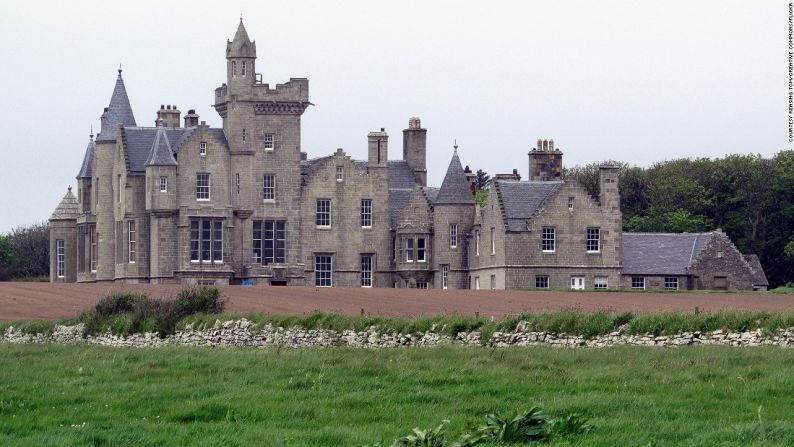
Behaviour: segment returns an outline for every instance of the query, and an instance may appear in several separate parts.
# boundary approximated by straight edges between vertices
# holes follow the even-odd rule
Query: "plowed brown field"
[[[413,316],[452,313],[472,314],[476,312],[485,317],[496,317],[528,311],[572,309],[588,312],[599,310],[640,312],[677,311],[694,311],[696,306],[705,313],[725,309],[771,310],[794,310],[794,295],[763,293],[652,293],[610,292],[434,290],[288,287],[221,286],[222,294],[228,299],[227,311],[235,313],[307,314],[320,311],[357,315],[363,311],[370,315],[393,316]],[[99,298],[108,293],[122,291],[142,291],[156,297],[174,296],[181,287],[177,285],[66,284],[0,282],[0,321],[27,319],[57,319],[73,317],[94,305]]]

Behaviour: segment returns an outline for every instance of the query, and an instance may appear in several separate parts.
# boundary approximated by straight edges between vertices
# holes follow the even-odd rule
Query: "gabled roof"
[[[136,124],[121,74],[121,69],[118,69],[118,76],[104,120],[103,120],[100,132],[97,136],[97,141],[108,141],[115,140],[118,125],[131,126],[135,126]]]
[[[77,199],[72,192],[71,185],[62,200],[51,215],[50,220],[67,220],[76,219],[79,215]]]
[[[126,156],[128,160],[130,173],[136,173],[141,174],[145,172],[145,167],[156,138],[159,128],[149,127],[124,127]],[[197,128],[162,128],[174,155],[178,153],[182,145],[187,139]],[[213,129],[211,128],[204,131],[226,144],[225,136],[222,129]]]
[[[465,174],[456,150],[453,155],[438,194],[436,201],[437,204],[474,204],[474,198],[471,192],[470,185]]]
[[[714,236],[714,232],[704,233],[629,233],[623,232],[623,274],[681,275],[689,275],[688,269],[691,264]]]
[[[174,159],[170,143],[163,127],[158,127],[149,155],[145,164],[145,166],[176,166],[177,164],[176,160]]]
[[[79,172],[76,178],[92,178],[92,166],[96,148],[96,145],[94,141],[92,136],[86,148],[84,158]]]
[[[495,180],[494,185],[501,200],[504,213],[504,217],[509,231],[526,231],[528,227],[528,221],[542,205],[560,189],[564,182],[558,181],[553,182],[502,180]]]
[[[754,254],[748,254],[743,256],[750,266],[752,271],[752,281],[754,286],[768,286],[769,284],[758,256]]]

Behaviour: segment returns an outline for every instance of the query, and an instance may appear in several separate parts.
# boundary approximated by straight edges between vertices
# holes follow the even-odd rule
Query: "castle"
[[[120,71],[109,104],[101,116],[101,132],[90,139],[77,178],[78,195],[69,190],[50,218],[51,281],[290,285],[459,289],[548,288],[600,289],[629,288],[763,288],[765,279],[756,258],[742,256],[721,232],[686,235],[623,235],[617,167],[603,166],[600,173],[600,197],[596,200],[577,184],[562,179],[562,153],[551,140],[539,140],[529,154],[528,181],[521,181],[519,172],[493,176],[486,206],[475,205],[472,173],[464,170],[455,149],[440,188],[427,186],[426,131],[418,118],[411,118],[403,133],[402,160],[390,160],[388,134],[382,129],[367,134],[368,160],[353,160],[341,149],[325,157],[309,158],[301,146],[301,116],[309,105],[309,80],[297,77],[271,88],[256,71],[256,46],[241,23],[226,49],[227,81],[214,91],[214,108],[223,119],[223,128],[211,128],[190,109],[184,117],[175,105],[159,106],[154,127],[137,126]]]

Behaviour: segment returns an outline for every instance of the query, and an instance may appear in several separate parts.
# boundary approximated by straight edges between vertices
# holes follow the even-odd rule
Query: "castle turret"
[[[91,192],[93,167],[96,148],[96,144],[93,138],[93,132],[90,136],[90,140],[86,148],[82,164],[79,172],[76,178],[78,182],[78,208],[79,212],[84,214],[92,212]]]
[[[381,128],[380,131],[370,132],[367,137],[368,139],[368,161],[369,167],[388,167],[388,135],[385,130],[385,128]]]
[[[427,130],[421,127],[421,123],[420,118],[416,117],[409,118],[409,125],[407,129],[403,130],[403,158],[414,172],[417,182],[423,186],[427,186],[426,151],[426,144]]]
[[[547,140],[538,139],[537,146],[528,153],[529,157],[529,181],[557,181],[562,180],[562,157],[563,153],[558,149],[555,148],[553,139]]]
[[[49,219],[50,271],[50,282],[76,282],[76,263],[77,257],[76,253],[77,239],[76,221],[79,216],[78,203],[77,198],[73,195],[71,185],[66,194]]]
[[[255,72],[256,48],[256,44],[250,40],[241,17],[239,25],[233,39],[227,42],[226,56],[227,62],[227,73],[228,85],[233,92],[236,92],[236,87],[246,87],[254,84],[256,79]]]

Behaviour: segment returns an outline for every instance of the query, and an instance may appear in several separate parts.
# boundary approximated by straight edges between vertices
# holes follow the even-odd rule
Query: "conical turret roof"
[[[121,75],[122,70],[119,68],[116,82],[105,117],[102,123],[100,133],[97,137],[97,141],[106,141],[115,139],[117,126],[120,124],[126,126],[135,126],[136,124],[124,83],[123,79]]]
[[[453,155],[436,199],[436,204],[474,204],[474,199],[467,179],[457,153],[456,148]]]
[[[93,139],[93,134],[86,148],[84,158],[79,172],[76,178],[92,178],[92,168],[96,145]]]
[[[50,220],[61,220],[76,219],[79,215],[77,199],[72,192],[71,186],[69,186],[67,193],[51,215]]]
[[[227,41],[227,57],[256,57],[256,44],[250,40],[241,17],[241,19],[238,28],[232,41]]]
[[[159,127],[155,136],[153,144],[146,162],[144,166],[175,166],[178,164],[173,156],[173,154],[170,143],[166,135],[163,127]]]

